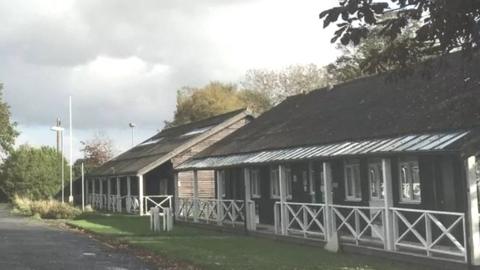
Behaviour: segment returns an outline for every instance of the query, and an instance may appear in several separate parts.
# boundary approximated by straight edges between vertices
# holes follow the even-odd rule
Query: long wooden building
[[[199,121],[162,130],[157,134],[107,162],[87,175],[86,190],[87,203],[98,209],[119,212],[123,212],[146,214],[151,207],[157,206],[168,207],[172,205],[171,199],[175,192],[173,168],[190,158],[249,122],[253,118],[247,111],[242,109]],[[204,170],[198,177],[198,194],[200,198],[210,198],[215,197],[215,192],[213,171]],[[189,174],[179,174],[177,196],[192,196],[193,188]]]
[[[462,264],[480,265],[480,235],[479,230],[477,157],[480,152],[480,60],[466,61],[458,55],[451,55],[436,61],[427,77],[418,74],[396,81],[388,81],[388,74],[369,77],[291,97],[188,161],[177,167],[177,172],[192,171],[194,186],[202,170],[215,170],[216,199],[200,199],[196,192],[189,198],[177,197],[176,219],[225,226],[244,226],[248,230],[323,242],[334,245],[337,240],[343,247],[358,247],[398,254],[406,254],[438,260],[458,262]]]

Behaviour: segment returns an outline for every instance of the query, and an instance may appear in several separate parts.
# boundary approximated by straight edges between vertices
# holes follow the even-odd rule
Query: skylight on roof
[[[161,138],[151,139],[146,141],[140,144],[140,145],[144,146],[142,145],[148,145],[157,143],[163,139],[163,137],[159,137]]]
[[[212,128],[214,126],[208,126],[206,127],[195,129],[181,135],[182,136],[190,136],[200,134],[205,132]]]

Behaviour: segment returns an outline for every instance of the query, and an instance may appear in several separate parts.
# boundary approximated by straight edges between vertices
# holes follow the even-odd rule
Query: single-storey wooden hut
[[[216,198],[207,200],[197,197],[177,198],[176,219],[230,226],[245,226],[246,230],[321,241],[334,245],[337,240],[344,246],[365,248],[479,265],[480,261],[480,244],[477,179],[476,166],[480,149],[480,64],[479,60],[466,61],[458,55],[453,55],[435,61],[427,77],[416,72],[413,76],[391,81],[388,74],[363,78],[334,86],[291,97],[242,128],[236,131],[177,168],[178,172],[193,171],[195,181],[202,170],[216,170]]]
[[[242,109],[184,125],[164,129],[157,134],[116,157],[89,173],[85,185],[87,203],[91,204],[94,208],[115,211],[137,212],[144,215],[151,207],[156,206],[166,207],[172,205],[171,199],[175,192],[173,168],[244,125],[252,119],[251,115]],[[215,197],[214,192],[213,172],[206,170],[199,177],[198,185],[199,197],[204,198],[210,198]],[[192,185],[187,173],[179,176],[177,195],[186,196],[192,194]],[[187,181],[183,180],[183,175],[187,176]]]

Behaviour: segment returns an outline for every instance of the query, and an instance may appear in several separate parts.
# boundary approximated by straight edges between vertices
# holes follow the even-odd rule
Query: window
[[[279,182],[278,177],[279,179],[278,172],[278,168],[272,168],[270,171],[270,188],[271,198],[280,198],[280,191]]]
[[[290,167],[285,167],[285,171],[286,185],[286,191],[287,199],[291,199],[292,198],[292,194],[293,176],[292,171]]]
[[[421,188],[420,181],[418,159],[408,158],[410,159],[404,159],[399,161],[399,167],[400,193],[401,191],[400,198],[400,202],[408,202],[419,203],[421,200]]]
[[[345,191],[347,200],[357,200],[355,201],[361,200],[362,196],[361,192],[360,171],[360,163],[356,160],[345,161],[344,169],[345,177]]]
[[[251,194],[252,198],[260,198],[261,196],[260,187],[259,170],[257,169],[251,169],[250,172],[250,184]]]
[[[380,160],[374,160],[370,162],[369,163],[369,175],[370,195],[370,199],[375,200],[383,200],[384,196],[384,192],[383,173],[382,164]]]
[[[271,198],[276,199],[280,198],[279,174],[279,170],[278,167],[272,167],[270,171],[270,190]],[[287,199],[291,199],[292,197],[292,176],[291,169],[287,167],[285,168],[286,188]]]

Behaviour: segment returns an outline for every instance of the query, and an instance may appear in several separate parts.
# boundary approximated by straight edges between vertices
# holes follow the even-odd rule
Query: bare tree
[[[309,64],[307,65],[292,65],[280,70],[276,70],[256,69],[247,71],[244,80],[240,83],[244,89],[250,89],[261,92],[269,98],[275,104],[279,103],[289,96],[311,91],[320,88],[325,87],[330,81],[327,73],[325,67],[320,67],[314,64]]]

